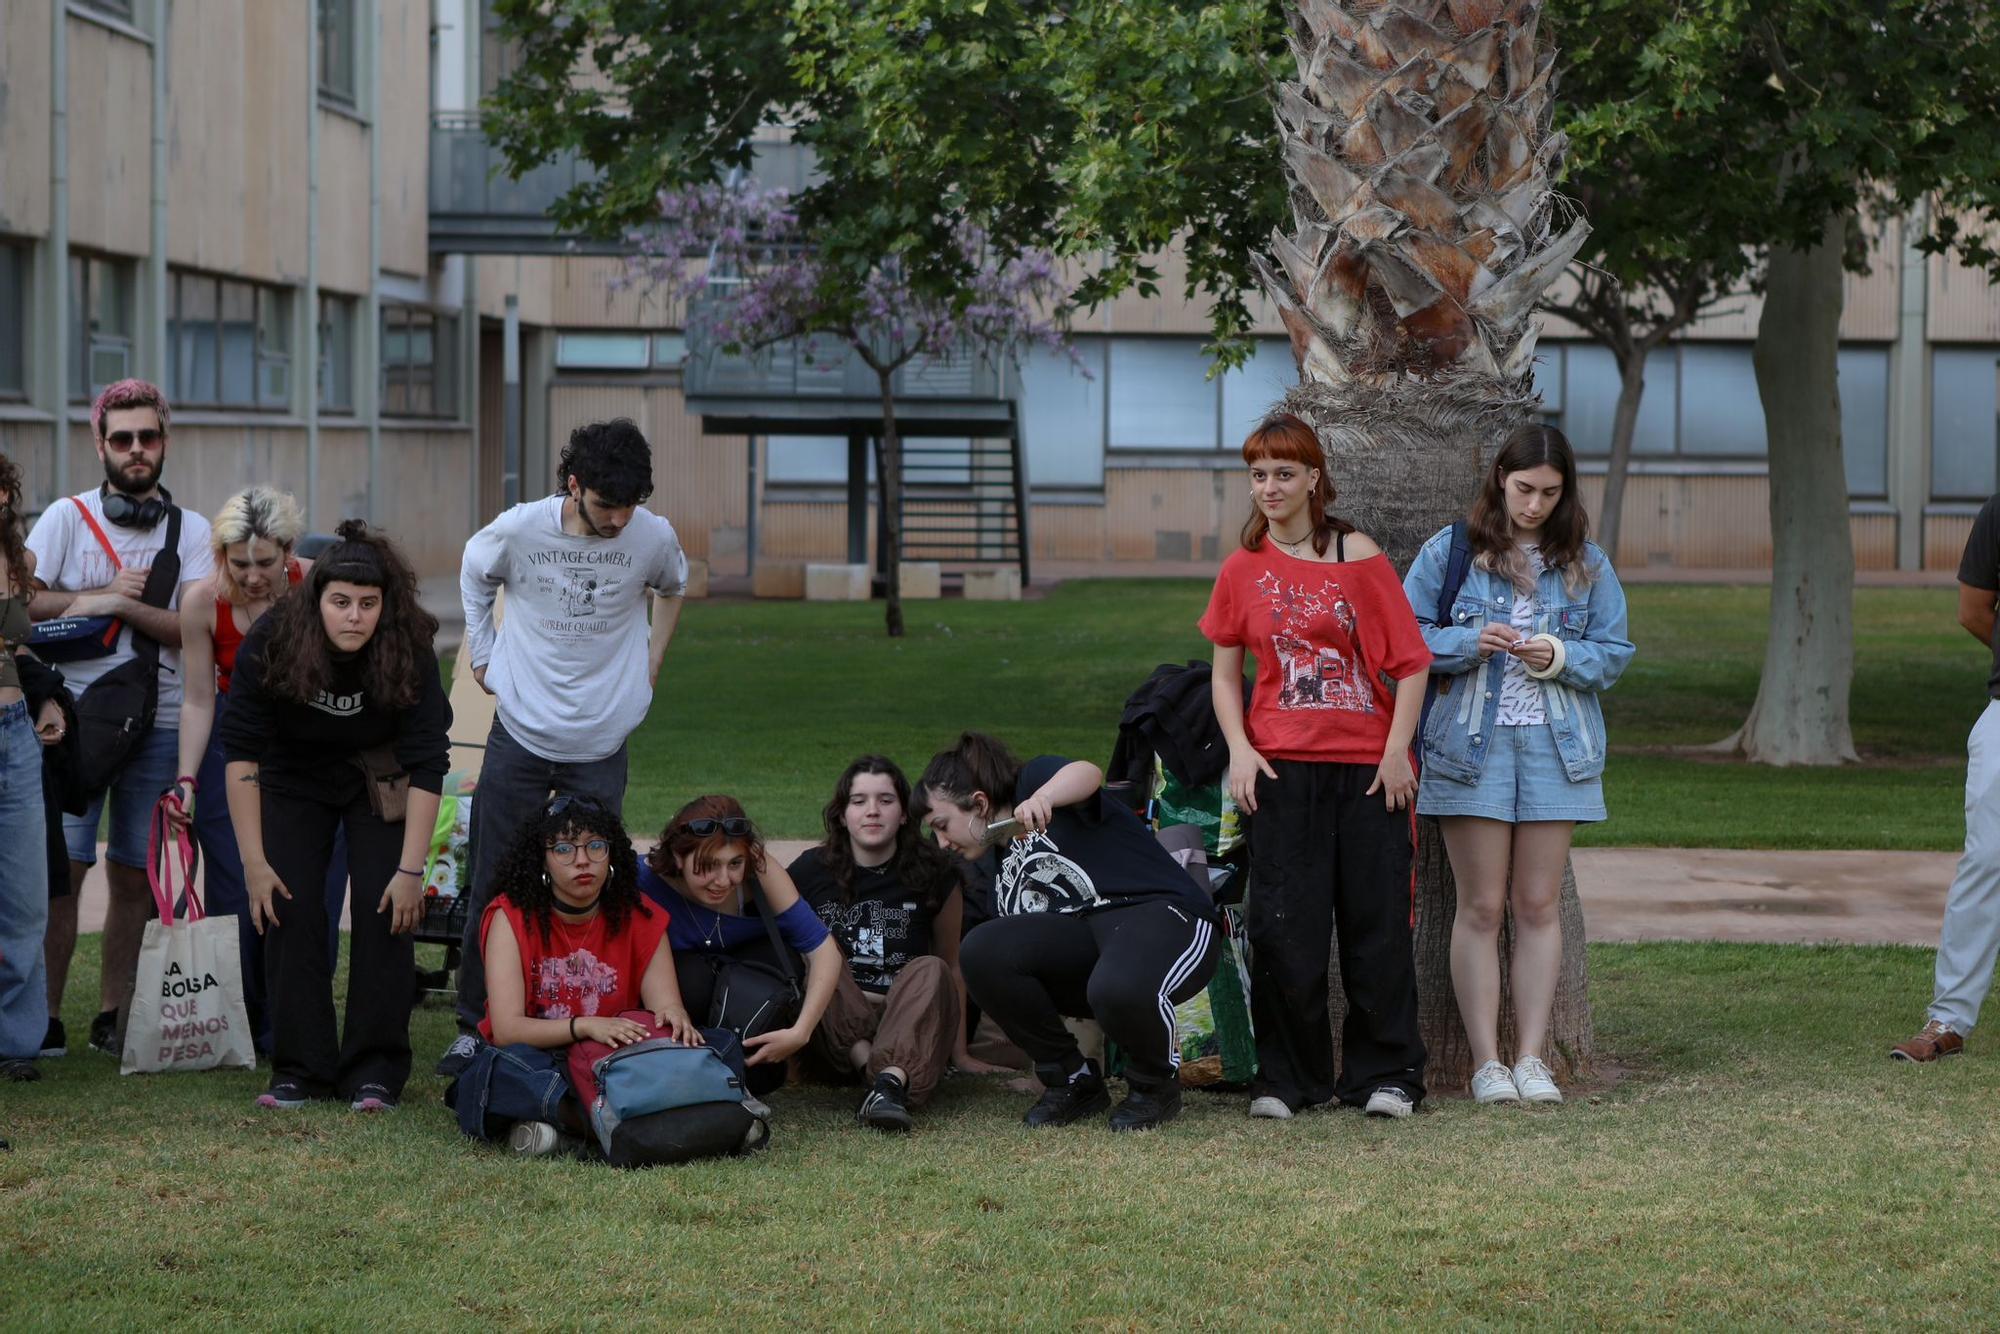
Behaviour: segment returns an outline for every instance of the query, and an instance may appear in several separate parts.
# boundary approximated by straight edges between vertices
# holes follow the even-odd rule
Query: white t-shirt
[[[1516,655],[1506,654],[1502,670],[1501,697],[1495,724],[1502,726],[1540,725],[1547,721],[1540,682],[1529,674],[1526,663]],[[1534,633],[1535,594],[1520,594],[1517,590],[1511,616],[1511,623],[1519,638],[1526,638]],[[1530,572],[1538,580],[1544,569],[1537,544],[1523,543],[1522,549],[1526,555]]]
[[[569,534],[562,529],[562,494],[514,506],[472,537],[465,549],[461,572],[461,594],[466,616],[466,650],[474,667],[484,665],[502,723],[515,740],[546,760],[575,763],[600,759],[616,751],[644,719],[652,700],[647,675],[647,589],[662,597],[680,596],[687,578],[687,559],[670,522],[642,507],[615,539]],[[496,633],[493,618],[494,592],[506,588],[504,618]]]
[[[64,498],[45,511],[28,536],[26,546],[36,557],[35,579],[53,590],[72,592],[106,587],[119,572],[71,499]],[[164,519],[152,529],[119,527],[106,520],[99,490],[77,496],[111,544],[125,569],[148,569],[165,546],[168,524]],[[178,608],[182,589],[212,575],[211,526],[203,516],[182,506],[179,545],[181,570],[168,606]],[[61,663],[60,669],[69,688],[77,695],[104,674],[135,656],[130,625],[122,631],[114,652],[101,657]],[[180,649],[162,644],[156,728],[177,729],[183,693]]]

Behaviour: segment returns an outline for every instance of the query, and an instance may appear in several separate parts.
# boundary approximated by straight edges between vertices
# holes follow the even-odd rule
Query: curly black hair
[[[820,852],[821,864],[832,878],[843,904],[852,904],[855,869],[851,840],[843,818],[857,777],[863,774],[887,776],[907,817],[897,832],[891,867],[898,886],[918,897],[926,912],[935,915],[962,880],[950,856],[933,844],[919,838],[921,815],[913,811],[911,787],[902,769],[885,756],[871,754],[858,757],[844,769],[822,814],[824,837]]]
[[[558,491],[567,490],[569,478],[575,477],[580,487],[595,492],[602,502],[613,507],[635,506],[644,502],[653,492],[651,446],[636,423],[627,417],[576,427],[561,454],[556,476]]]
[[[423,692],[423,675],[438,672],[433,645],[439,622],[420,605],[416,573],[388,537],[359,519],[346,519],[337,528],[338,540],[319,554],[306,581],[281,596],[268,616],[272,624],[266,644],[266,680],[273,693],[297,701],[308,701],[326,687],[332,673],[332,648],[320,617],[320,600],[328,584],[339,581],[382,590],[382,613],[375,632],[362,650],[365,687],[370,697],[398,710],[413,707]]]
[[[566,839],[577,840],[587,833],[605,838],[611,844],[606,876],[598,906],[610,932],[617,936],[640,909],[643,898],[639,883],[637,854],[623,822],[613,810],[591,797],[557,794],[524,825],[521,832],[504,854],[494,882],[494,894],[505,893],[527,920],[536,925],[545,947],[550,944],[555,901],[554,890],[546,875],[545,856],[550,844]]]
[[[0,491],[6,492],[6,502],[0,505],[0,558],[6,561],[9,588],[0,590],[16,597],[27,598],[32,592],[32,588],[20,514],[24,505],[22,469],[5,455],[0,453]]]

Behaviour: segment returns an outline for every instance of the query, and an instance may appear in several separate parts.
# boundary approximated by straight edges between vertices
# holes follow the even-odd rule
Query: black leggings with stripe
[[[967,985],[978,1005],[1031,1057],[1046,1084],[1075,1071],[1083,1059],[1063,1017],[1094,1018],[1126,1056],[1128,1081],[1136,1087],[1159,1087],[1176,1079],[1179,1061],[1172,1007],[1205,988],[1217,965],[1218,945],[1214,923],[1165,900],[1144,900],[1082,913],[1042,913],[997,917],[979,926],[964,939],[960,961]]]

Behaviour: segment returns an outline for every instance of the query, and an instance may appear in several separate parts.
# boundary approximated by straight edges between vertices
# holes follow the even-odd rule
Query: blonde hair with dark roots
[[[258,539],[272,542],[288,557],[305,528],[303,513],[295,499],[288,493],[260,483],[231,496],[216,513],[212,521],[211,546],[215,559],[217,587],[234,600],[239,593],[224,556],[229,546]]]

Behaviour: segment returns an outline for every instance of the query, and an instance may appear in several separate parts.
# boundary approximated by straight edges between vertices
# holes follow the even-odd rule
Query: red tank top
[[[215,632],[213,638],[218,694],[228,694],[236,657],[246,633],[235,628],[232,604],[218,592],[215,604]],[[296,559],[287,561],[286,572],[289,584],[296,585],[302,581],[303,571]]]

